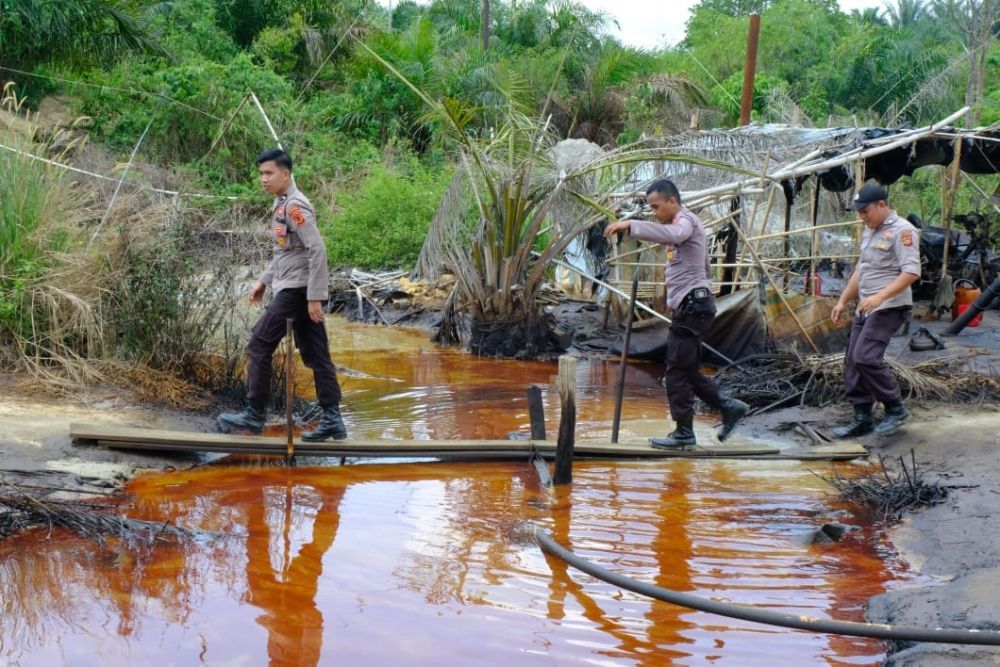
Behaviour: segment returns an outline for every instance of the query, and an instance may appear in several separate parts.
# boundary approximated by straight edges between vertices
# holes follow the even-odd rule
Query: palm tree
[[[906,29],[914,27],[931,17],[926,4],[923,0],[896,0],[896,5],[886,2],[884,15],[889,24],[893,27]]]
[[[851,18],[856,22],[863,25],[874,25],[887,26],[888,24],[881,11],[877,8],[873,8],[869,7],[862,10],[856,9],[851,10]]]
[[[149,21],[153,14],[167,6],[165,2],[143,3],[133,0],[19,0],[3,3],[0,13],[0,65],[29,71],[37,63],[58,59],[73,61],[79,63],[106,62],[132,52],[155,52],[163,54],[163,50],[150,32]]]
[[[552,260],[558,257],[579,234],[614,214],[607,208],[607,195],[595,196],[600,178],[622,165],[657,160],[696,162],[735,171],[731,166],[704,160],[695,160],[653,148],[631,147],[565,171],[553,162],[551,148],[557,139],[548,122],[532,119],[530,107],[516,103],[518,98],[498,86],[498,92],[508,102],[490,133],[474,131],[475,110],[455,98],[435,99],[411,83],[401,71],[371,50],[370,54],[413,90],[455,145],[468,197],[462,196],[463,187],[451,187],[436,218],[444,221],[445,232],[439,235],[444,262],[457,278],[452,303],[458,302],[471,319],[469,347],[475,354],[514,357],[532,357],[558,350],[551,334],[552,319],[544,312],[539,296]],[[560,209],[573,211],[568,215],[555,215]]]

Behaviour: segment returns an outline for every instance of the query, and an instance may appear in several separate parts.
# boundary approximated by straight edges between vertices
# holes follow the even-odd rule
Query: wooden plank
[[[551,441],[529,440],[344,440],[315,443],[296,442],[296,455],[311,456],[385,458],[416,458],[420,457],[520,459],[527,458],[533,444],[545,458],[554,458],[556,443]],[[95,441],[113,448],[156,451],[238,453],[285,455],[287,446],[284,438],[213,433],[181,432],[114,425],[71,424],[70,436],[78,440]],[[771,458],[817,460],[848,459],[866,455],[866,450],[856,442],[789,450],[771,446],[723,445],[704,445],[688,449],[664,450],[652,448],[646,441],[615,443],[576,442],[576,455],[583,457],[616,458]]]

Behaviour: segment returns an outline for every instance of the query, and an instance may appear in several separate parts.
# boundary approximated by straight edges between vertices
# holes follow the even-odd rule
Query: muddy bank
[[[912,419],[901,433],[884,442],[873,435],[862,439],[874,461],[880,453],[891,467],[902,456],[909,462],[911,451],[927,482],[937,482],[948,488],[948,497],[943,503],[909,512],[888,532],[891,542],[908,566],[936,583],[902,588],[871,598],[866,605],[866,618],[873,622],[929,628],[1000,629],[1000,601],[995,594],[1000,587],[1000,487],[1000,407],[988,406],[923,405],[911,405]],[[885,665],[994,665],[1000,663],[1000,648],[966,647],[937,644],[891,644]],[[825,431],[849,415],[846,405],[824,408],[790,408],[755,417],[742,431],[760,438],[797,421]]]
[[[908,429],[908,435],[878,450],[895,457],[914,449],[918,464],[934,471],[941,483],[951,487],[946,502],[908,515],[890,534],[893,543],[913,568],[943,582],[937,586],[898,590],[878,596],[869,601],[866,614],[871,620],[905,625],[954,628],[1000,629],[1000,601],[995,592],[1000,589],[1000,490],[996,481],[1000,479],[1000,412],[993,405],[963,412],[948,407],[932,411]],[[951,647],[942,645],[927,644],[914,646],[898,646],[886,665],[994,665],[1000,663],[1000,648]]]
[[[69,425],[74,422],[95,422],[142,425],[146,427],[207,432],[212,429],[212,418],[161,408],[144,407],[111,390],[92,390],[79,397],[66,399],[34,395],[16,388],[13,378],[4,377],[7,387],[0,398],[0,475],[14,483],[32,477],[44,477],[47,485],[68,489],[97,491],[119,488],[139,471],[190,467],[207,459],[200,457],[158,456],[74,445],[69,435]]]

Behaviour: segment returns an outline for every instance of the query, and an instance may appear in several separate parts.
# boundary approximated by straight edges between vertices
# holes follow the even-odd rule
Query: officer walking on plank
[[[605,237],[627,230],[633,238],[664,244],[667,248],[666,282],[668,286],[667,305],[671,312],[672,320],[667,339],[665,385],[670,412],[677,429],[665,437],[651,439],[651,444],[659,449],[696,445],[696,439],[693,427],[695,396],[722,414],[722,426],[718,433],[719,440],[725,440],[748,411],[747,404],[723,394],[713,380],[702,375],[699,369],[702,337],[710,330],[716,311],[711,289],[710,270],[705,231],[698,217],[682,205],[679,191],[673,182],[663,179],[652,183],[647,190],[647,200],[658,222],[628,220],[612,223],[605,228]]]
[[[832,431],[837,438],[857,437],[873,431],[881,436],[896,433],[909,414],[901,401],[900,389],[884,363],[884,355],[891,336],[906,320],[912,309],[911,285],[918,280],[921,271],[918,232],[909,222],[899,217],[887,204],[887,191],[876,185],[865,185],[857,192],[853,201],[847,208],[858,212],[865,226],[858,263],[831,314],[834,323],[839,323],[848,302],[860,296],[853,321],[844,366],[845,396],[854,409],[852,421]],[[875,426],[873,411],[875,401],[883,403],[885,409],[883,419]]]
[[[303,433],[302,440],[321,441],[328,438],[343,439],[348,435],[339,409],[341,391],[330,355],[322,304],[328,297],[328,273],[326,248],[319,232],[313,207],[309,201],[296,187],[292,179],[292,159],[284,150],[272,149],[260,154],[256,161],[263,189],[275,196],[270,224],[273,246],[273,259],[251,290],[249,298],[252,304],[259,304],[268,286],[274,293],[274,298],[254,327],[248,347],[248,383],[247,406],[242,412],[220,414],[217,420],[220,430],[227,433],[234,429],[243,429],[259,434],[265,423],[272,376],[272,355],[286,333],[286,319],[292,318],[295,339],[305,365],[313,370],[318,401],[323,410],[321,421],[314,431]]]

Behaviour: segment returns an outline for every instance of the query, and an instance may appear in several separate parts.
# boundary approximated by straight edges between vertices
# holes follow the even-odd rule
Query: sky
[[[604,12],[617,20],[621,30],[612,29],[612,33],[623,43],[630,46],[646,48],[656,48],[675,44],[683,39],[686,25],[691,7],[697,4],[697,0],[671,0],[669,12],[656,9],[664,6],[653,0],[577,0],[592,10]],[[881,9],[885,7],[885,0],[840,0],[838,4],[843,12],[848,13],[852,10],[873,7]],[[670,21],[657,20],[657,14],[668,14],[676,18]],[[675,8],[680,11],[675,13]]]

